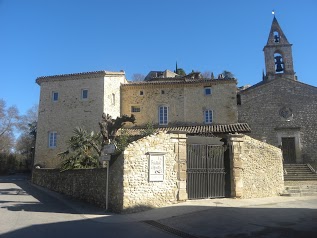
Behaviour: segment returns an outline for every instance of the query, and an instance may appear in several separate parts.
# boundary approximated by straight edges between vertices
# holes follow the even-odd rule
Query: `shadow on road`
[[[64,213],[79,214],[79,212],[66,205],[62,202],[49,194],[37,189],[32,185],[25,179],[14,179],[20,177],[13,177],[15,176],[10,177],[8,176],[9,179],[0,181],[0,184],[10,183],[16,185],[15,188],[9,187],[11,188],[4,188],[0,189],[0,196],[4,195],[5,196],[24,196],[29,195],[27,196],[33,197],[31,201],[25,199],[17,201],[13,199],[8,200],[0,199],[0,204],[4,204],[0,208],[5,208],[11,211],[26,211],[37,212],[60,213]],[[14,204],[6,205],[9,203],[13,203]]]
[[[277,204],[263,206],[243,207],[209,206],[195,205],[187,206],[183,205],[168,207],[158,208],[149,212],[142,212],[138,214],[118,215],[113,215],[87,219],[82,216],[70,221],[63,221],[56,219],[55,223],[53,218],[50,223],[45,224],[41,224],[35,220],[34,225],[21,228],[2,234],[0,233],[0,238],[27,237],[35,238],[40,237],[51,238],[60,237],[74,237],[78,238],[85,237],[127,237],[131,238],[136,237],[186,237],[190,238],[199,237],[224,237],[228,238],[261,237],[285,237],[292,238],[303,237],[308,238],[313,237],[317,237],[317,210],[306,208],[295,208],[295,201],[288,203],[286,207],[273,207]],[[50,213],[50,217],[59,216],[59,213],[80,214],[80,212],[72,208],[65,203],[53,196],[31,185],[25,181],[8,182],[17,185],[8,189],[2,188],[0,191],[5,196],[15,195],[8,199],[0,199],[0,207],[8,210],[17,212],[21,211],[26,212],[43,212]],[[21,195],[24,199],[26,194],[35,198],[31,201],[29,200],[13,202],[11,198],[16,195]],[[312,204],[316,201],[316,197],[309,200],[305,200],[306,204]],[[68,202],[76,203],[79,201],[68,198]],[[100,212],[101,209],[95,210]]]
[[[76,238],[87,237],[133,237],[186,237],[190,238],[201,237],[224,237],[228,238],[279,237],[297,238],[298,237],[313,238],[317,237],[317,231],[316,227],[317,217],[316,209],[274,208],[252,208],[206,207],[197,206],[198,212],[156,221],[146,221],[119,223],[108,223],[105,217],[102,223],[99,219],[85,219],[77,221],[70,221],[30,226],[1,235],[2,238],[17,237],[30,237],[34,238],[41,237],[49,238],[62,237],[71,237],[76,236]],[[173,214],[174,207],[167,208],[159,208],[156,210],[164,210]]]

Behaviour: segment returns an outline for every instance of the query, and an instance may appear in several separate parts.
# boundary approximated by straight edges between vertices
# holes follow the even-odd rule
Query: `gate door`
[[[191,199],[210,198],[225,197],[225,175],[224,158],[225,146],[217,146],[197,144],[187,144],[187,188],[188,198]]]

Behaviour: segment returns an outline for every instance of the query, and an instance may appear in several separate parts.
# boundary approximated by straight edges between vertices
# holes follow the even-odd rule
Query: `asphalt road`
[[[154,237],[175,237],[175,236],[154,227],[143,222],[109,223],[98,222],[93,219],[88,219],[62,201],[38,189],[30,184],[26,181],[27,177],[19,175],[0,176],[0,238],[11,238],[15,237],[24,238],[53,238],[74,237],[78,238],[101,237]]]
[[[85,237],[167,237],[195,238],[199,237],[246,238],[261,237],[269,238],[273,237],[302,238],[317,237],[317,197],[310,197],[290,198],[278,197],[258,199],[222,199],[196,200],[135,214],[123,215],[109,214],[101,209],[53,193],[30,184],[25,176],[17,175],[12,176],[0,177],[0,237],[6,238],[10,237],[29,238],[43,237],[47,238],[54,237],[74,237],[78,238]]]
[[[162,219],[157,222],[164,224],[186,233],[190,233],[195,236],[200,237],[244,238],[263,237],[270,238],[274,237],[287,238],[317,238],[317,197],[312,197],[308,199],[277,203],[269,203],[256,205],[237,207],[229,207],[227,206],[215,207],[205,210],[172,218]]]

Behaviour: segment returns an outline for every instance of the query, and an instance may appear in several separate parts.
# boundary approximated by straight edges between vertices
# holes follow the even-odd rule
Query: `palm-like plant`
[[[109,114],[103,114],[102,118],[103,120],[99,123],[100,127],[100,133],[95,134],[94,132],[88,132],[82,128],[78,127],[74,129],[73,136],[69,139],[68,144],[68,149],[63,152],[57,155],[63,160],[61,166],[61,170],[77,169],[82,168],[99,168],[99,158],[102,153],[102,149],[104,146],[109,144],[109,142],[114,143],[115,141],[117,131],[126,123],[124,122],[130,122],[134,123],[135,119],[134,115],[128,116],[124,115],[121,117],[117,117],[114,121]]]
[[[68,149],[64,152],[58,154],[62,160],[61,170],[75,169],[84,168],[94,168],[99,167],[99,158],[101,154],[102,137],[100,133],[95,134],[94,132],[89,133],[82,128],[78,127],[74,129],[74,134],[68,142]]]

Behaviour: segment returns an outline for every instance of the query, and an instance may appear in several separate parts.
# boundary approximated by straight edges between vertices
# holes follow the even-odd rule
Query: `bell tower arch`
[[[292,44],[289,43],[280,26],[275,16],[274,16],[269,35],[267,43],[264,47],[263,52],[264,50],[265,61],[266,75],[263,80],[271,80],[279,78],[285,78],[289,79],[296,80],[293,65],[292,48]]]

